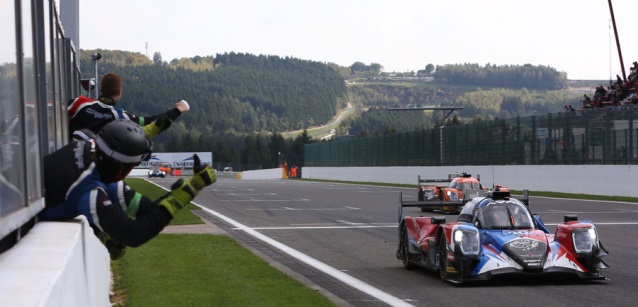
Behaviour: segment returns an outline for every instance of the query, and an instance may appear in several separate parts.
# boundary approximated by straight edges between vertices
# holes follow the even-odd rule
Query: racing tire
[[[407,227],[406,227],[404,223],[401,228],[400,240],[400,244],[399,248],[401,253],[401,258],[403,266],[406,270],[411,270],[415,268],[414,264],[410,262],[409,258],[409,244]]]
[[[445,281],[447,278],[447,248],[446,239],[444,234],[441,234],[441,236],[439,242],[438,250],[439,264],[439,274],[441,279]]]

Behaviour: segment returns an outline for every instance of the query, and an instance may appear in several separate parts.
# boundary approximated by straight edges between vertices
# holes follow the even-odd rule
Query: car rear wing
[[[444,183],[451,182],[452,180],[451,178],[445,179],[422,179],[420,175],[418,175],[418,181],[417,185],[421,185],[421,183]]]
[[[411,207],[430,208],[435,209],[440,208],[443,206],[458,208],[462,207],[470,200],[475,197],[483,196],[486,191],[484,190],[479,190],[465,189],[463,195],[463,200],[453,201],[430,200],[428,201],[415,201],[403,200],[402,191],[400,192],[399,197],[399,224],[403,217],[402,212],[404,207]]]
[[[422,179],[420,175],[418,175],[418,181],[417,185],[421,185],[421,183],[444,183],[451,182],[453,179],[458,178],[468,178],[472,175],[464,172],[462,173],[448,174],[448,178],[446,179]],[[477,181],[481,182],[480,181],[480,175],[477,176]]]

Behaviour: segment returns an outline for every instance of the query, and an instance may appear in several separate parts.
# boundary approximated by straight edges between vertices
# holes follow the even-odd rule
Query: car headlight
[[[453,238],[456,245],[460,247],[461,251],[464,255],[478,255],[480,250],[480,242],[479,233],[477,229],[456,229],[453,234]]]
[[[458,201],[458,194],[457,192],[447,191],[447,195],[450,201]]]
[[[591,253],[594,249],[597,244],[597,234],[595,228],[591,227],[587,228],[582,228],[574,229],[572,233],[572,238],[574,249],[577,253]]]

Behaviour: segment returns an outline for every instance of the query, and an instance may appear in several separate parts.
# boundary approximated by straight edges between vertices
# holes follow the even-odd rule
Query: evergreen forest
[[[428,106],[450,106],[463,107],[446,119],[446,124],[459,125],[468,122],[558,112],[566,105],[580,104],[579,94],[570,90],[565,74],[545,66],[480,66],[473,64],[434,66],[430,63],[419,75],[429,77],[426,81],[410,71],[395,78],[383,72],[380,64],[366,65],[358,61],[350,67],[286,57],[229,53],[164,61],[158,51],[150,58],[140,53],[100,49],[81,51],[82,79],[94,78],[96,62],[91,60],[91,54],[100,53],[102,58],[97,64],[99,77],[111,71],[123,77],[123,98],[117,105],[136,115],[153,115],[165,112],[181,99],[189,101],[191,110],[178,118],[171,128],[154,139],[156,152],[211,151],[217,168],[232,166],[237,170],[275,167],[284,160],[290,164],[303,165],[303,148],[306,143],[321,141],[307,130],[326,124],[349,104],[356,110],[335,126],[336,136],[362,136],[428,129],[442,124],[445,113],[438,111],[393,112],[386,109]]]

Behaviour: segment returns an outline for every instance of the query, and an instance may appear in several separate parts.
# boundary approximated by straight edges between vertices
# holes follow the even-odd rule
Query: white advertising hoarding
[[[202,164],[212,164],[212,152],[181,152],[159,153],[160,152],[152,154],[148,161],[144,161],[136,168],[152,168],[157,167],[161,164],[171,163],[170,164],[172,168],[183,168],[188,169],[193,167],[193,158],[194,154],[197,154]]]

